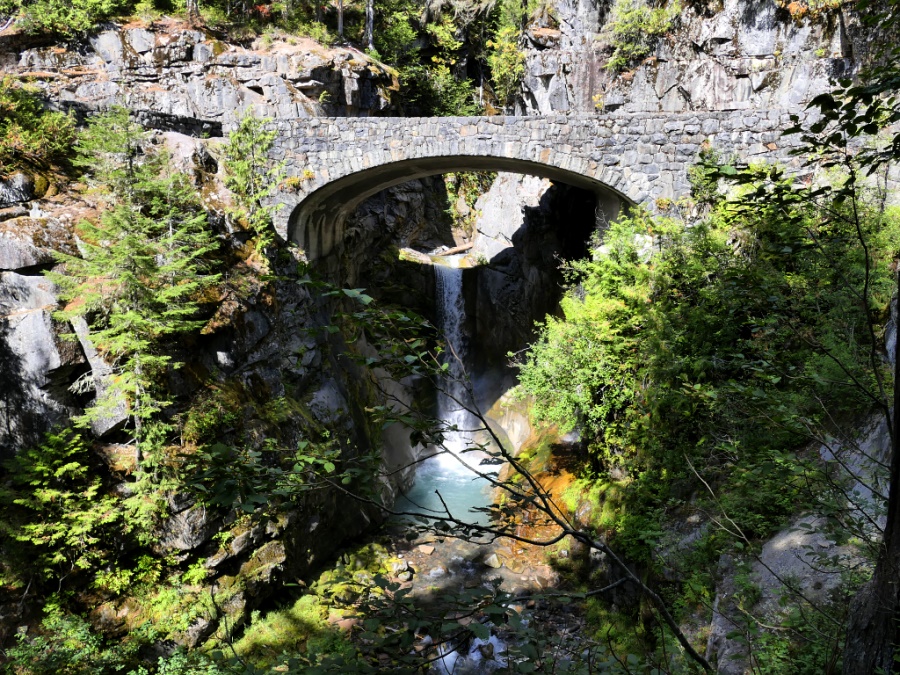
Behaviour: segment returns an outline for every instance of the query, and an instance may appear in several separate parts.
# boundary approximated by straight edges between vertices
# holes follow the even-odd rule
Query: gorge
[[[886,413],[895,333],[896,169],[892,160],[856,184],[840,176],[879,141],[860,131],[837,150],[810,129],[840,108],[808,105],[875,62],[882,29],[868,29],[854,6],[748,0],[702,3],[560,0],[536,6],[375,2],[375,51],[360,51],[365,23],[360,2],[316,8],[293,3],[200,3],[204,24],[186,22],[169,2],[113,3],[83,29],[39,28],[67,3],[8,1],[0,10],[12,20],[0,34],[0,164],[0,457],[3,461],[0,557],[0,667],[14,673],[424,672],[428,671],[817,673],[859,670],[842,657],[850,600],[872,572],[884,527],[891,444]],[[167,270],[140,274],[74,271],[142,224],[156,248],[122,256]],[[448,482],[465,486],[462,501],[427,507],[453,513],[408,536],[388,512],[416,510]],[[124,315],[141,344],[126,352],[103,336]],[[129,274],[163,298],[123,310]],[[465,407],[485,416],[495,457],[461,451],[489,435],[454,432],[482,425]],[[450,455],[474,458],[498,489],[484,490]],[[184,323],[143,332],[141,321],[155,313]],[[139,384],[96,413],[98,400],[136,377]],[[94,3],[77,0],[66,11],[95,12]],[[337,36],[337,11],[347,13],[347,36]],[[442,438],[449,452],[423,462]],[[475,400],[461,406],[459,400],[468,380]]]

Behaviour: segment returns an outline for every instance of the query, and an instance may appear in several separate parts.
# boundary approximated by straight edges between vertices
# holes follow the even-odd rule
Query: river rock
[[[499,557],[496,553],[492,553],[483,560],[484,564],[489,567],[494,569],[498,569],[502,567],[502,563]]]

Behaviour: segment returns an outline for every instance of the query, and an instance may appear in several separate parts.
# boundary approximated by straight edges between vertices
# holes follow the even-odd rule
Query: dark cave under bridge
[[[702,147],[709,146],[726,158],[735,156],[744,161],[799,162],[788,153],[798,142],[794,136],[783,137],[780,132],[791,124],[786,111],[743,111],[499,117],[402,118],[398,117],[334,118],[301,118],[271,121],[267,127],[278,132],[270,155],[284,163],[288,177],[296,177],[276,194],[282,206],[275,218],[279,235],[303,248],[310,260],[321,259],[339,248],[346,219],[364,199],[384,189],[420,177],[448,172],[478,170],[507,171],[534,175],[592,190],[598,195],[598,210],[613,216],[623,204],[642,204],[654,211],[659,199],[672,199],[689,194],[688,167],[695,162]]]

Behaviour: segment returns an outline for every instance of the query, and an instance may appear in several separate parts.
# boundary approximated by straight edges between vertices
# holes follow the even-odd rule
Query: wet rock
[[[486,557],[483,562],[487,566],[494,569],[498,569],[502,567],[502,562],[496,553],[492,553]]]

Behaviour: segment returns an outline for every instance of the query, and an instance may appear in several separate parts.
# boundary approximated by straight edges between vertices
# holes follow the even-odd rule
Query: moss
[[[254,612],[251,624],[240,639],[234,645],[234,649],[237,654],[258,666],[266,666],[275,662],[283,653],[298,652],[306,646],[308,641],[329,642],[337,637],[326,621],[327,609],[316,595],[305,595],[290,606],[268,612],[264,616]]]
[[[219,40],[212,40],[211,45],[214,58],[219,56],[228,50],[228,45],[223,42]]]
[[[33,177],[34,185],[34,193],[36,198],[43,198],[47,193],[50,186],[50,182],[47,177],[37,172]]]
[[[392,559],[385,546],[376,542],[370,542],[356,549],[342,553],[334,567],[322,573],[312,586],[319,595],[332,601],[343,604],[352,602],[364,592],[372,588],[376,576],[388,574]]]

